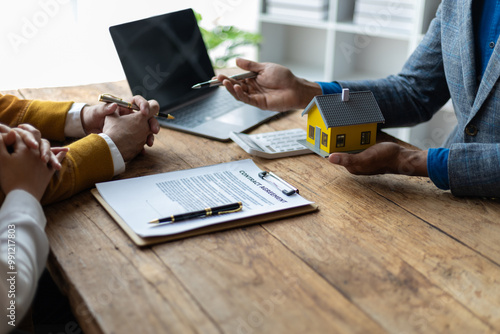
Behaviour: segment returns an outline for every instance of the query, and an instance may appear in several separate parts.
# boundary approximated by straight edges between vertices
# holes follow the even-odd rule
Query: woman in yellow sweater
[[[60,170],[53,176],[41,201],[42,204],[48,204],[65,199],[85,189],[92,187],[95,183],[106,181],[125,170],[125,163],[131,160],[144,149],[144,145],[153,146],[154,134],[158,133],[160,128],[157,120],[153,117],[159,112],[159,104],[153,100],[147,101],[139,96],[134,96],[131,102],[136,104],[140,108],[139,112],[132,112],[128,109],[120,107],[115,104],[88,106],[82,103],[23,100],[11,95],[0,95],[0,122],[12,128],[24,123],[30,124],[41,132],[43,138],[54,141],[63,141],[68,138],[82,138],[70,144],[66,158],[62,161]],[[4,199],[4,194],[0,194],[0,204]],[[27,127],[20,131],[30,131]]]

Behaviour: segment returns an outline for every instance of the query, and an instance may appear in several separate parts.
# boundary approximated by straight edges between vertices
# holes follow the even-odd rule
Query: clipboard
[[[150,237],[144,238],[135,233],[130,227],[101,196],[96,188],[95,188],[90,191],[96,199],[124,231],[127,235],[137,246],[142,247],[148,246],[160,243],[172,241],[199,235],[251,225],[290,217],[316,211],[319,207],[315,203],[308,205],[280,211],[251,217],[242,219],[234,220],[224,223],[217,224],[181,233],[170,235],[155,237]]]
[[[251,159],[247,159],[208,166],[100,183],[91,192],[96,199],[132,240],[137,246],[145,246],[213,232],[279,219],[316,211],[319,206],[299,195],[299,190],[273,173],[261,170]],[[188,209],[200,205],[213,207],[222,201],[243,202],[243,209],[237,212],[203,218],[196,218],[165,226],[153,227],[146,222],[163,217],[193,211]]]

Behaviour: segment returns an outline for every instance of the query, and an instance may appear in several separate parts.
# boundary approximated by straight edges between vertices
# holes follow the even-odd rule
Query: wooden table
[[[136,247],[88,191],[46,208],[51,253],[48,265],[61,287],[68,295],[75,314],[85,332],[92,333],[454,333],[500,333],[500,206],[497,200],[453,197],[449,192],[439,191],[428,179],[389,175],[364,177],[354,176],[316,155],[311,155],[271,160],[252,158],[263,169],[272,170],[299,188],[302,195],[320,205],[318,212],[287,219],[195,237],[144,248]],[[251,157],[233,143],[223,143],[162,128],[152,148],[129,164],[122,178],[172,171],[243,159]],[[131,94],[125,81],[59,89],[22,89],[14,93],[27,98],[80,101],[94,104],[99,94],[105,92],[126,97]],[[304,127],[307,121],[297,112],[291,112],[255,129],[253,133]]]

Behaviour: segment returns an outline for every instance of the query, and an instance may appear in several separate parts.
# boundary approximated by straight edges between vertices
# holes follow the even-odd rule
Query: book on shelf
[[[298,18],[302,19],[315,20],[327,20],[327,12],[314,11],[310,11],[299,9],[279,7],[267,7],[267,14],[279,16]]]
[[[265,4],[270,5],[276,6],[274,5],[283,6],[294,6],[315,8],[319,8],[324,9],[322,8],[328,7],[329,1],[327,0],[310,0],[306,1],[300,0],[267,0]]]
[[[397,29],[405,32],[409,32],[414,28],[416,13],[416,7],[412,0],[393,0],[389,1],[385,0],[357,0],[355,4],[353,23],[359,25],[373,25],[388,29]]]
[[[361,1],[357,0],[360,2],[356,2],[355,9],[355,13],[371,13],[375,15],[394,16],[400,18],[407,18],[412,19],[416,14],[416,9],[414,5],[400,4],[397,2],[383,2]]]
[[[386,4],[393,5],[409,5],[414,6],[416,2],[416,0],[356,0],[356,3],[361,3],[361,2],[381,4],[388,5]]]
[[[395,29],[405,33],[411,32],[414,27],[414,23],[413,20],[403,19],[398,19],[393,17],[389,20],[386,18],[382,18],[374,16],[371,14],[358,13],[360,14],[355,15],[353,22],[354,24],[366,26],[376,26],[385,29],[391,30]]]
[[[314,0],[306,2],[298,0],[266,0],[265,12],[270,15],[289,17],[313,20],[328,20],[328,1],[322,0]]]

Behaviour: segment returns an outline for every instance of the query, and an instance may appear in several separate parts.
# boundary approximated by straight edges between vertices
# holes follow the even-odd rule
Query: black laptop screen
[[[192,100],[211,91],[206,89],[196,90],[190,89],[194,84],[209,80],[214,76],[213,68],[210,61],[193,12],[191,9],[170,13],[141,20],[110,27],[110,32],[133,95],[141,95],[148,99],[154,99],[158,101],[163,111]]]

